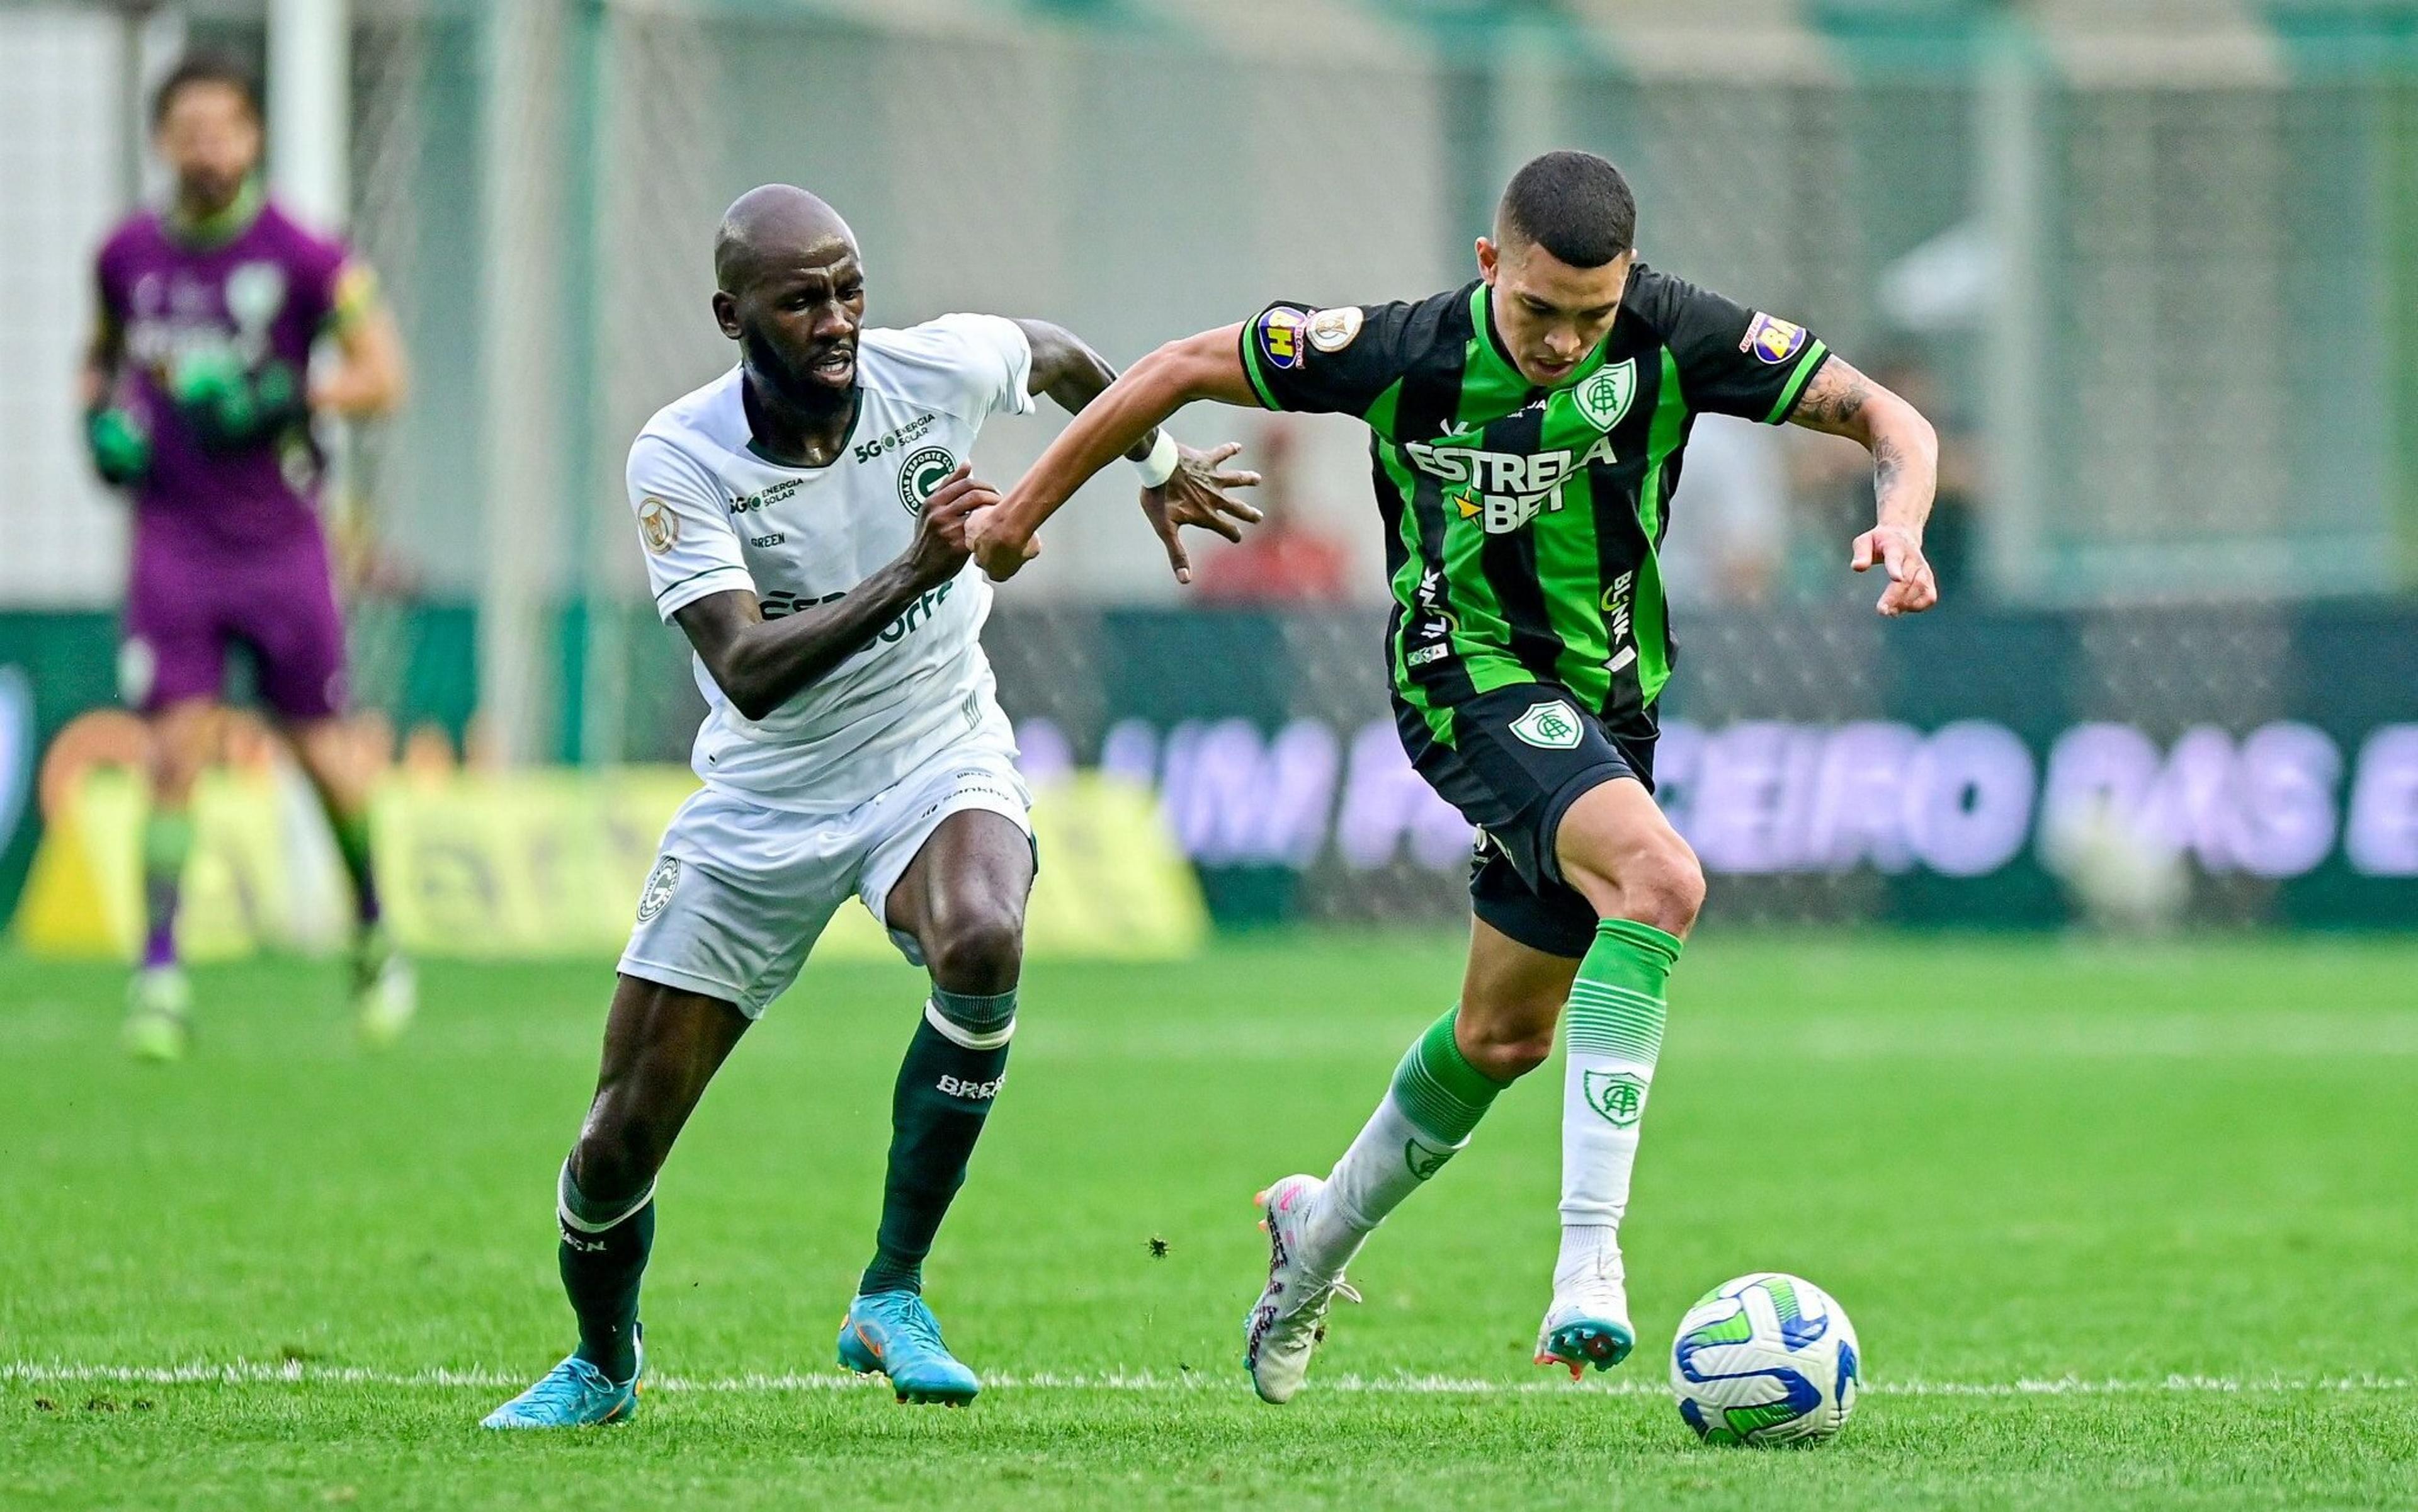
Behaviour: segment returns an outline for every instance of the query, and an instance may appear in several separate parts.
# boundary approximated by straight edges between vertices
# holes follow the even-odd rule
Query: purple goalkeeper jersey
[[[263,201],[235,236],[205,245],[183,242],[156,210],[128,219],[104,243],[98,256],[99,290],[104,312],[125,335],[118,400],[136,414],[151,436],[153,458],[134,498],[137,541],[180,555],[253,557],[320,538],[314,502],[323,461],[304,424],[240,451],[207,451],[167,395],[165,378],[177,355],[196,348],[232,351],[249,370],[273,359],[287,364],[301,382],[314,343],[335,313],[348,252],[340,241],[307,231],[271,202]]]

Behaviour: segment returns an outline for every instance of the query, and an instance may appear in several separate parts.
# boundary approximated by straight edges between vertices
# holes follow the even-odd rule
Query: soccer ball
[[[1672,1352],[1671,1382],[1682,1418],[1708,1443],[1762,1445],[1817,1442],[1837,1433],[1854,1410],[1861,1365],[1856,1335],[1843,1309],[1821,1290],[1799,1278],[1776,1273],[1757,1273],[1729,1281],[1702,1296],[1681,1320]]]

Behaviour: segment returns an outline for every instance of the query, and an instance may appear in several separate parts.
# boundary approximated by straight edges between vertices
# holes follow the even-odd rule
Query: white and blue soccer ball
[[[1836,1433],[1851,1415],[1859,1390],[1861,1360],[1855,1332],[1844,1311],[1827,1293],[1801,1278],[1776,1273],[1757,1273],[1728,1281],[1701,1297],[1681,1320],[1672,1352],[1671,1382],[1682,1418],[1708,1443],[1764,1445],[1816,1443]]]

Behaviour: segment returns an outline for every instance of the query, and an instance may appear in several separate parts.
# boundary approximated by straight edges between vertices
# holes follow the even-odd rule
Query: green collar
[[[1472,287],[1471,314],[1474,326],[1482,333],[1477,353],[1488,371],[1503,382],[1535,390],[1540,387],[1526,379],[1513,360],[1494,321],[1492,306],[1492,286],[1481,280]],[[1609,329],[1601,342],[1568,376],[1551,388],[1555,391],[1567,389],[1584,380],[1606,364],[1613,333]],[[1617,328],[1617,314],[1613,327]]]
[[[253,226],[267,201],[257,175],[247,177],[236,197],[219,210],[199,219],[187,219],[173,202],[161,218],[162,227],[173,239],[191,250],[208,250],[231,243]]]

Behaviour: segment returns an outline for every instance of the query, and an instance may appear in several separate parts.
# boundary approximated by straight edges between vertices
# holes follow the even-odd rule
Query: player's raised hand
[[[927,588],[953,579],[969,558],[968,525],[976,511],[987,511],[1001,499],[993,486],[971,477],[970,464],[961,464],[926,498],[909,553],[909,563],[917,580]]]
[[[1041,547],[1029,530],[1010,527],[1003,510],[987,506],[976,512],[970,520],[967,534],[968,544],[974,560],[994,582],[1006,582],[1027,562],[1038,555]]]
[[[1146,517],[1165,548],[1178,583],[1188,583],[1191,574],[1188,555],[1180,539],[1180,527],[1189,526],[1209,529],[1232,542],[1241,540],[1240,524],[1258,524],[1263,516],[1259,509],[1228,494],[1227,490],[1257,486],[1262,481],[1258,472],[1223,466],[1243,449],[1240,442],[1227,442],[1203,452],[1179,444],[1177,470],[1159,488],[1141,490],[1140,502]]]
[[[1901,526],[1880,526],[1857,537],[1851,546],[1851,567],[1860,574],[1876,565],[1883,567],[1890,580],[1876,603],[1877,610],[1884,618],[1923,612],[1939,602],[1935,573],[1923,555],[1919,537]]]

